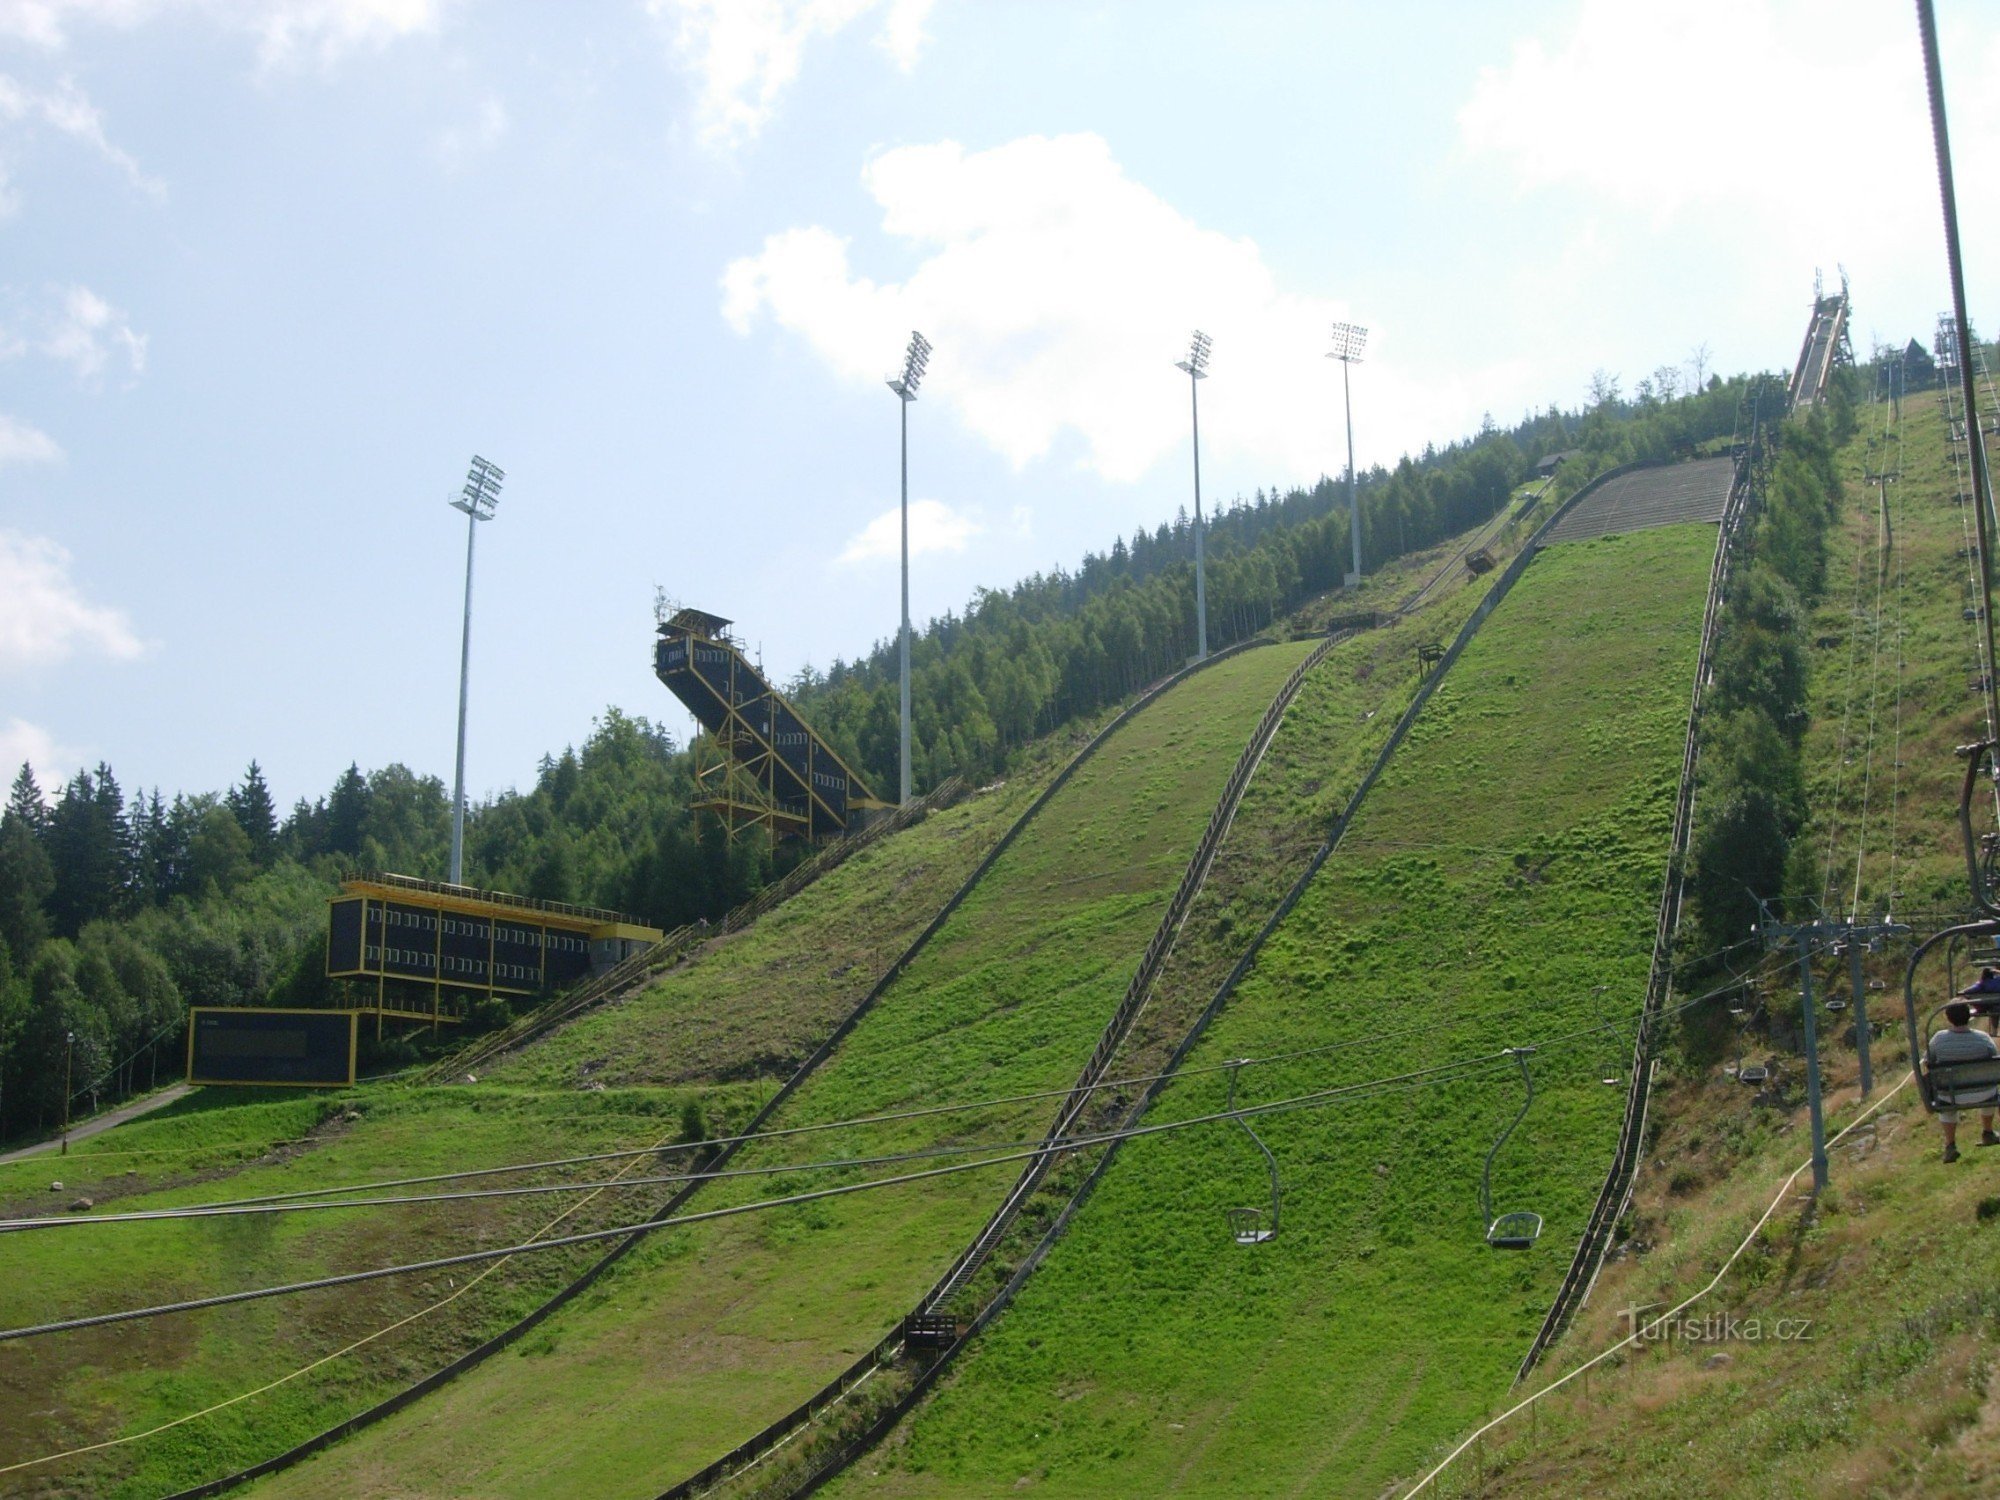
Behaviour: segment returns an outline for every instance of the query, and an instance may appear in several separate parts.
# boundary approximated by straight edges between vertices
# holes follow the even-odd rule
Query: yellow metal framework
[[[772,707],[780,705],[801,725],[805,718],[744,659],[737,643],[720,628],[730,622],[685,609],[669,623],[689,637],[688,672],[704,684],[721,710],[722,723],[697,738],[694,744],[696,793],[690,807],[715,813],[732,836],[745,827],[762,827],[773,837],[787,835],[810,836],[813,821],[810,812],[793,811],[780,804],[777,793],[778,751],[767,730],[775,720]],[[825,741],[814,734],[809,765],[829,760],[846,779],[849,793],[844,810],[835,808],[806,780],[808,798],[841,833],[851,832],[856,811],[886,810],[894,806],[867,793],[867,785]],[[721,649],[726,670],[739,669],[738,679],[760,683],[762,690],[737,703],[729,681],[704,668],[693,642]]]
[[[329,904],[360,898],[359,967],[335,970],[328,961],[327,977],[375,981],[374,1000],[354,1007],[358,1014],[375,1016],[378,1040],[384,1018],[430,1023],[432,1027],[463,1022],[464,1011],[447,1009],[442,1001],[446,988],[465,994],[528,996],[539,992],[547,985],[547,930],[574,936],[586,942],[615,940],[657,943],[664,933],[614,911],[433,882],[395,874],[373,873],[344,880],[341,894],[329,898]],[[428,934],[432,961],[430,979],[387,972],[389,905],[421,908],[434,914]],[[481,918],[489,922],[484,980],[448,981],[444,975],[444,921],[452,916]],[[497,927],[503,922],[546,929],[535,974],[517,981],[498,978]],[[369,959],[368,916],[371,906],[383,908],[382,934],[372,966]],[[429,989],[430,1008],[399,1003],[407,988],[391,995],[387,985]]]

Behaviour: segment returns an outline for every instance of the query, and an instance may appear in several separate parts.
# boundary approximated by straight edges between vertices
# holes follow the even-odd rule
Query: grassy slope
[[[1623,1497],[1672,1495],[1692,1472],[1710,1492],[1762,1496],[1874,1495],[1983,1496],[2000,1489],[2000,1393],[1991,1350],[2000,1333],[2000,1305],[1982,1273],[2000,1237],[2000,1154],[1972,1149],[1950,1168],[1938,1162],[1938,1134],[1906,1088],[1831,1157],[1831,1185],[1815,1216],[1805,1213],[1799,1187],[1716,1293],[1687,1316],[1734,1316],[1739,1333],[1754,1320],[1763,1338],[1674,1338],[1619,1356],[1489,1439],[1481,1465],[1451,1475],[1441,1494],[1488,1494],[1579,1493]],[[1918,902],[1966,901],[1954,819],[1959,767],[1950,748],[1979,734],[1976,700],[1967,687],[1968,627],[1960,616],[1963,530],[1934,396],[1906,400],[1901,444],[1880,442],[1881,408],[1863,410],[1861,437],[1841,455],[1849,499],[1844,542],[1835,543],[1835,583],[1821,612],[1813,684],[1815,726],[1807,741],[1821,855],[1829,832],[1850,895],[1859,820],[1855,778],[1839,729],[1848,700],[1854,548],[1871,557],[1877,538],[1876,492],[1859,477],[1887,463],[1904,477],[1891,496],[1904,554],[1903,776],[1896,819],[1897,885]],[[1757,1109],[1721,1070],[1678,1074],[1656,1104],[1656,1133],[1637,1190],[1627,1253],[1614,1259],[1551,1369],[1558,1374],[1627,1332],[1626,1306],[1676,1302],[1708,1281],[1807,1152],[1798,1060],[1777,1052],[1793,1078],[1786,1110]],[[1890,988],[1873,1001],[1894,1029],[1875,1049],[1877,1098],[1906,1075],[1899,1000],[1904,953],[1872,966]],[[1830,1129],[1857,1114],[1857,1065],[1839,1027],[1822,1029]],[[1863,901],[1889,886],[1882,782],[1863,867]],[[1877,742],[1894,740],[1894,650],[1886,650]],[[1943,965],[1926,962],[1919,995],[1942,995]],[[1772,1338],[1777,1318],[1811,1322],[1807,1338]],[[1865,695],[1847,739],[1866,745]],[[1864,639],[1859,686],[1865,694],[1872,639]],[[1770,993],[1779,1005],[1796,995],[1785,983]]]
[[[1146,1006],[1109,1069],[1113,1077],[1146,1076],[1161,1068],[1223,978],[1308,862],[1415,690],[1416,646],[1449,639],[1487,591],[1488,580],[1469,580],[1454,567],[1421,612],[1337,644],[1301,688],[1262,760]],[[898,1365],[832,1409],[831,1414],[719,1493],[756,1500],[789,1494],[851,1435],[859,1431],[905,1391],[912,1372]],[[962,1316],[981,1306],[1040,1239],[1050,1219],[1097,1161],[1095,1152],[1083,1152],[1062,1162],[955,1304]],[[1385,597],[1401,598],[1412,588],[1408,574]],[[1110,1122],[1086,1115],[1088,1129]]]
[[[566,1313],[515,1355],[483,1368],[413,1410],[266,1486],[276,1494],[651,1494],[773,1418],[882,1335],[979,1225],[1013,1168],[659,1235],[575,1314]],[[1075,1074],[1120,994],[1250,727],[1306,644],[1253,650],[1195,676],[1125,727],[1045,811],[843,1048],[783,1114],[783,1125],[1065,1085]],[[980,1114],[853,1130],[763,1148],[742,1165],[929,1146],[941,1140],[1011,1140],[1039,1132],[1053,1107],[1045,1101]],[[726,1184],[696,1202],[709,1207],[771,1191],[769,1185]],[[841,1180],[830,1172],[781,1180],[787,1190]]]
[[[1259,1200],[1261,1164],[1241,1135],[1211,1128],[1130,1146],[1066,1241],[903,1440],[867,1460],[845,1489],[930,1494],[1370,1493],[1501,1392],[1555,1286],[1600,1177],[1623,1095],[1596,1082],[1622,1044],[1606,1040],[1539,1058],[1536,1113],[1495,1174],[1499,1206],[1534,1206],[1550,1220],[1543,1247],[1524,1257],[1486,1251],[1476,1202],[1480,1158],[1520,1095],[1504,1081],[1272,1119],[1260,1131],[1279,1154],[1287,1198],[1282,1236],[1255,1252],[1228,1243],[1221,1208]],[[1713,529],[1675,528],[1545,553],[1470,648],[1336,855],[1190,1064],[1307,1046],[1352,1043],[1356,1051],[1255,1070],[1244,1096],[1262,1100],[1480,1052],[1635,1010],[1644,976]],[[1221,1103],[1220,1078],[1208,1073],[1171,1092],[1156,1117],[1194,1114]],[[1422,1027],[1419,1039],[1391,1042],[1386,1031]]]
[[[110,1132],[64,1159],[0,1166],[0,1206],[9,1212],[52,1212],[87,1194],[103,1208],[148,1207],[639,1145],[676,1136],[682,1101],[697,1096],[716,1127],[747,1117],[771,1086],[767,1079],[857,1001],[1038,790],[1069,746],[1054,744],[1003,789],[978,796],[866,851],[738,935],[714,944],[647,994],[551,1038],[549,1064],[501,1068],[508,1082],[465,1089],[364,1088],[332,1100],[290,1092],[201,1091],[171,1110]],[[443,1277],[395,1282],[0,1347],[0,1465],[152,1427],[287,1374],[458,1289]],[[529,1237],[564,1206],[548,1199],[379,1213],[71,1231],[8,1240],[0,1319],[7,1327],[61,1315],[199,1295]],[[150,1495],[239,1467],[326,1427],[440,1364],[525,1311],[593,1257],[588,1248],[516,1261],[449,1307],[255,1401],[151,1439],[1,1480],[52,1495]],[[678,1018],[653,1070],[587,1068],[615,1016],[644,1038]],[[587,1229],[644,1216],[665,1189],[606,1195],[563,1225]],[[361,1117],[320,1127],[324,1113],[352,1105]],[[706,1088],[684,1081],[733,1077],[757,1081]],[[711,1020],[689,1019],[697,995]],[[271,1153],[272,1141],[306,1142]]]

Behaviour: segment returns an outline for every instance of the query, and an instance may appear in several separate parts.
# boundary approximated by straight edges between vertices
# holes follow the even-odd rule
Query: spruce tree
[[[276,851],[277,825],[274,802],[257,761],[253,759],[248,766],[243,783],[226,794],[226,804],[248,840],[252,860],[259,868],[268,867]]]
[[[11,805],[0,816],[0,938],[21,965],[27,965],[50,932],[45,905],[55,886],[53,869],[31,819]]]
[[[328,798],[326,814],[326,852],[352,860],[360,855],[363,826],[368,806],[368,787],[356,763],[351,765],[337,780]]]
[[[120,913],[127,901],[129,837],[124,824],[122,796],[108,766],[100,764],[98,778],[82,770],[66,785],[63,796],[51,813],[44,845],[53,867],[54,887],[46,905],[56,934],[74,938],[86,923]]]

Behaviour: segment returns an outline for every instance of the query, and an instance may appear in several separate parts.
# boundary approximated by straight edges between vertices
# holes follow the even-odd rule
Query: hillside
[[[1222,1213],[1263,1195],[1261,1159],[1239,1130],[1208,1125],[1124,1145],[1052,1251],[913,1416],[834,1487],[902,1493],[1375,1493],[1414,1474],[1503,1399],[1594,1200],[1617,1125],[1660,889],[1715,526],[1677,522],[1605,536],[1578,511],[1451,664],[1332,853],[1144,1118],[1161,1127],[1221,1108],[1233,1057],[1247,1103],[1442,1071],[1256,1121],[1279,1160],[1284,1229],[1270,1245],[1232,1245]],[[1118,727],[1033,818],[1019,820],[1082,735],[1040,744],[1003,783],[886,841],[648,985],[445,1088],[375,1086],[333,1101],[194,1098],[73,1158],[59,1202],[31,1168],[0,1168],[12,1212],[48,1212],[81,1188],[102,1209],[183,1203],[603,1150],[644,1151],[582,1175],[657,1177],[656,1144],[739,1128],[830,1034],[841,1039],[759,1125],[813,1133],[748,1143],[682,1210],[708,1213],[1031,1145],[1096,1043],[1259,715],[1315,642],[1256,645],[1189,675]],[[730,1493],[785,1494],[911,1384],[890,1336],[992,1211],[1019,1162],[656,1233],[525,1339],[401,1412],[257,1486],[275,1494],[654,1494],[698,1470],[880,1348],[861,1393],[730,1486]],[[29,1493],[151,1495],[236,1469],[342,1420],[510,1324],[601,1254],[593,1245],[458,1276],[437,1274],[0,1348],[0,1404],[22,1412],[55,1391],[63,1444],[114,1444],[28,1472]],[[1416,650],[1448,641],[1487,593],[1458,560],[1483,545],[1503,567],[1533,522],[1516,517],[1379,573],[1369,597],[1421,606],[1322,651],[1277,730],[1111,1075],[1143,1083],[1174,1051],[1343,812],[1417,685]],[[1854,900],[1915,888],[1948,899],[1952,850],[1931,822],[1895,822],[1900,871],[1868,863],[1885,811],[1853,767],[1891,768],[1866,727],[1891,723],[1884,642],[1965,631],[1945,596],[1956,549],[1939,518],[1868,514],[1853,486],[1813,628],[1817,657],[1852,659],[1840,682],[1818,661],[1803,755],[1818,821],[1794,845],[1858,867]],[[77,1261],[78,1231],[28,1238],[11,1323],[266,1282],[642,1218],[669,1186],[567,1196],[119,1229],[113,1253]],[[1544,1215],[1542,1242],[1522,1256],[1488,1250],[1478,1207],[1479,1163],[1522,1097],[1501,1046],[1536,1041],[1534,1108],[1495,1165],[1495,1205]],[[970,1318],[1024,1260],[1099,1153],[1064,1162],[951,1306]],[[1869,616],[1871,536],[1942,564],[1926,614]],[[891,983],[896,959],[1011,826],[1019,834]],[[0,1467],[50,1452],[46,1429],[0,1420]],[[1865,427],[1840,455],[1851,476],[1905,439]],[[860,1116],[951,1109],[861,1126]]]
[[[1873,1099],[1862,1101],[1849,1013],[1821,1013],[1829,1133],[1848,1131],[1830,1153],[1830,1189],[1809,1203],[1796,965],[1778,963],[1761,983],[1744,1052],[1778,1069],[1778,1097],[1756,1096],[1732,1077],[1736,1049],[1673,1057],[1623,1241],[1572,1334],[1521,1397],[1573,1377],[1467,1452],[1436,1484],[1438,1495],[1545,1493],[1551,1485],[1622,1498],[1673,1493],[1670,1474],[1725,1473],[1729,1493],[1981,1496],[2000,1482],[2000,1433],[1989,1348],[2000,1327],[1992,1297],[1968,1270],[1991,1247],[1996,1197],[1987,1152],[1941,1164],[1938,1132],[1913,1096],[1901,1021],[1906,942],[1868,960],[1871,1017],[1879,1022]],[[1936,394],[1905,397],[1899,424],[1883,402],[1862,409],[1858,433],[1839,453],[1846,489],[1827,596],[1814,621],[1807,773],[1814,792],[1809,877],[1830,903],[1857,901],[1864,918],[1898,889],[1895,911],[1926,931],[1966,897],[1954,820],[1961,766],[1950,750],[1985,731],[1964,664],[1972,658],[1964,548],[1969,528]],[[1918,976],[1921,1016],[1940,1004],[1950,982],[1940,954]],[[1846,962],[1826,959],[1814,982],[1819,1000],[1847,1001]],[[1639,1344],[1616,1348],[1635,1328],[1711,1286],[1711,1291]],[[1865,480],[1884,471],[1900,475],[1883,489]],[[1609,1355],[1583,1378],[1574,1372],[1600,1352]]]
[[[150,1208],[634,1147],[682,1138],[683,1110],[692,1103],[713,1132],[747,1119],[802,1052],[861,997],[1054,773],[1043,757],[1003,788],[971,799],[863,852],[749,931],[712,943],[635,1005],[671,1015],[699,993],[710,1016],[735,1023],[711,1033],[683,1024],[684,1051],[660,1053],[668,1084],[647,1077],[600,1089],[573,1071],[474,1090],[377,1085],[328,1099],[213,1089],[89,1143],[58,1163],[47,1158],[0,1166],[0,1197],[8,1214],[60,1211],[81,1194],[107,1210]],[[0,1345],[0,1387],[55,1416],[0,1429],[0,1466],[83,1444],[134,1435],[287,1375],[297,1378],[215,1418],[51,1467],[33,1477],[42,1494],[151,1495],[244,1466],[342,1419],[512,1322],[595,1257],[588,1247],[511,1261],[467,1291],[464,1277],[401,1278],[359,1288],[78,1334],[56,1346]],[[629,1222],[651,1211],[665,1187],[602,1194],[583,1208],[549,1199],[496,1200],[370,1213],[298,1215],[277,1221],[164,1223],[107,1229],[80,1255],[82,1230],[12,1238],[0,1314],[8,1325],[128,1303],[136,1286],[155,1301],[289,1280],[355,1265],[423,1258],[440,1245],[507,1244],[561,1225],[570,1230]],[[662,1164],[642,1158],[530,1178],[554,1182],[658,1175]],[[362,1338],[370,1341],[325,1365],[306,1368]],[[834,947],[820,934],[836,919],[842,935]]]
[[[1001,1176],[981,1173],[655,1236],[586,1306],[551,1323],[518,1358],[486,1366],[417,1409],[274,1482],[272,1494],[345,1494],[386,1482],[417,1487],[489,1483],[502,1472],[521,1493],[626,1492],[664,1485],[780,1412],[879,1337],[976,1227]],[[1196,673],[1132,721],[1060,792],[834,1055],[772,1122],[780,1128],[1063,1087],[1083,1062],[1145,941],[1255,716],[1306,649],[1299,645],[1254,649]],[[1051,1106],[1047,1099],[760,1145],[731,1165],[746,1168],[1031,1137]],[[720,1185],[692,1200],[697,1210],[767,1196],[777,1184],[755,1180]],[[552,1382],[579,1395],[557,1430],[529,1418]],[[780,1190],[829,1186],[860,1174],[828,1168],[785,1179]]]
[[[1284,1228],[1270,1245],[1231,1244],[1222,1209],[1259,1198],[1259,1161],[1239,1133],[1214,1129],[1134,1143],[1123,1152],[1067,1238],[904,1437],[848,1475],[839,1492],[930,1493],[1375,1493],[1435,1440],[1500,1393],[1548,1299],[1597,1184],[1623,1098],[1597,1082],[1621,1049],[1615,1032],[1590,1033],[1538,1057],[1535,1113],[1496,1171],[1496,1198],[1541,1211],[1548,1224],[1538,1250],[1512,1258],[1486,1249],[1477,1210],[1480,1158],[1520,1099],[1519,1081],[1496,1069],[1452,1085],[1258,1120],[1284,1182]],[[1468,647],[1336,852],[1151,1118],[1175,1119],[1221,1106],[1225,1057],[1296,1057],[1245,1072],[1243,1098],[1270,1101],[1635,1016],[1661,875],[1714,528],[1674,527],[1547,550]]]

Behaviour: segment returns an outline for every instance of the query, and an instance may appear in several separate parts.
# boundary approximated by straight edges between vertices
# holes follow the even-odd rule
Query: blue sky
[[[1888,0],[1346,4],[875,0],[0,0],[0,761],[32,758],[45,786],[105,758],[129,788],[220,789],[258,757],[282,800],[320,793],[349,761],[451,771],[464,519],[446,506],[475,450],[509,471],[498,518],[480,534],[468,785],[476,795],[530,780],[538,756],[581,738],[607,703],[686,727],[649,665],[653,588],[736,620],[777,676],[864,650],[895,627],[896,400],[883,386],[914,326],[937,346],[911,433],[919,618],[1167,518],[1189,498],[1185,380],[1171,368],[1195,325],[1216,340],[1203,398],[1204,493],[1211,501],[1339,468],[1338,370],[1321,357],[1333,318],[1375,330],[1354,391],[1363,464],[1585,395],[1594,368],[1635,383],[1707,346],[1711,370],[1790,367],[1818,267],[1852,276],[1858,340],[1926,334],[1947,293],[1911,8]],[[1962,0],[1940,4],[1975,320],[2000,319],[2000,199],[1972,189],[2000,172],[2000,15]]]

